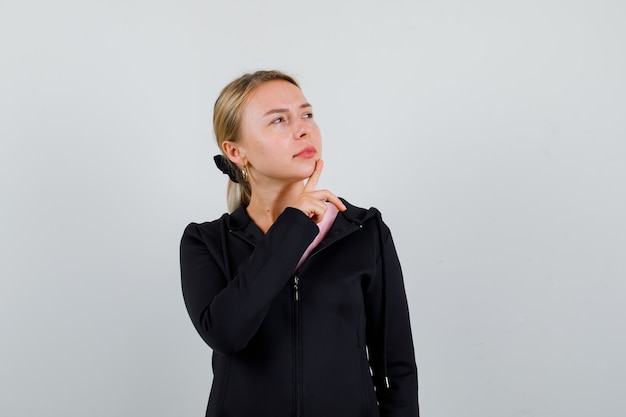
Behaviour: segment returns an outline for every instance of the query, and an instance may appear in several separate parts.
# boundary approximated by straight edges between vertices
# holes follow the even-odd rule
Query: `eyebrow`
[[[276,108],[278,109],[274,109],[270,110],[263,115],[263,117],[264,117],[271,114],[280,113],[284,113],[289,111],[289,109],[285,108]],[[300,109],[311,107],[312,109],[312,105],[309,103],[305,103],[299,106]]]

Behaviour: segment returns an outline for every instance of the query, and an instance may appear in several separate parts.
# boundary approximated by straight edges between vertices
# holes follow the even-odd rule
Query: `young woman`
[[[414,417],[418,416],[417,377],[407,303],[400,266],[389,229],[376,209],[365,210],[351,205],[327,190],[316,189],[323,168],[320,131],[313,118],[313,110],[294,79],[278,71],[260,71],[238,78],[225,87],[215,104],[213,121],[216,138],[222,154],[214,158],[219,168],[229,176],[228,202],[231,212],[210,223],[191,223],[183,234],[180,253],[183,296],[193,324],[205,342],[213,349],[213,382],[206,415],[213,417]]]

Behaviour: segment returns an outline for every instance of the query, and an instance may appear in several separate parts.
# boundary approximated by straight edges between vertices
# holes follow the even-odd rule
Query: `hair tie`
[[[213,159],[218,169],[229,177],[232,182],[240,183],[239,172],[235,165],[223,155],[215,155]]]

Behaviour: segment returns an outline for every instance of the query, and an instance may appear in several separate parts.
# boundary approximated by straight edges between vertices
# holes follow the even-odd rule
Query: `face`
[[[252,184],[269,181],[280,182],[301,181],[312,174],[317,160],[321,158],[322,149],[320,131],[313,118],[312,106],[309,104],[299,88],[289,82],[281,80],[273,80],[260,85],[251,93],[244,108],[239,140],[231,145],[237,148],[226,152],[240,166],[247,165]]]

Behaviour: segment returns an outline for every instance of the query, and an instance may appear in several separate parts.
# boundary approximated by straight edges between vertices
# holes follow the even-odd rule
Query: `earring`
[[[248,171],[246,166],[243,166],[241,170],[241,172],[243,180],[247,182],[248,180]]]

